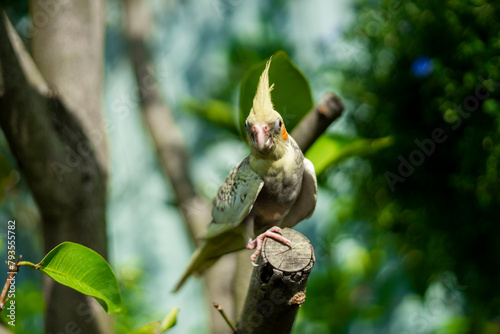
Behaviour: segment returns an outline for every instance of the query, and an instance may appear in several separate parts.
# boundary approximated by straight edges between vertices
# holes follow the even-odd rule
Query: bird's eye
[[[282,122],[280,118],[278,118],[275,124],[274,128],[275,132],[280,132],[281,130]]]
[[[247,119],[245,122],[245,128],[249,129],[247,128],[249,128],[249,123]]]

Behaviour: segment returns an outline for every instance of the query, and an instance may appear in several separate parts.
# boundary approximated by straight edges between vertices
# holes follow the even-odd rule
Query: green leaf
[[[315,165],[316,174],[320,174],[329,166],[336,164],[345,159],[354,156],[364,156],[375,153],[382,148],[392,145],[393,141],[391,137],[386,137],[374,139],[353,138],[337,135],[326,134],[320,137],[307,152],[306,157]]]
[[[167,330],[171,328],[176,324],[179,308],[175,307],[175,308],[171,309],[164,319],[160,322],[159,320],[147,324],[128,333],[131,334],[157,334],[166,332]]]
[[[300,71],[291,61],[284,51],[279,51],[273,55],[269,73],[270,85],[274,84],[274,88],[271,95],[275,110],[280,113],[289,133],[295,127],[302,118],[313,106],[313,102],[308,82]],[[239,124],[241,133],[245,134],[244,123],[253,105],[253,99],[256,92],[258,81],[265,67],[266,60],[256,65],[247,71],[242,81],[240,92],[240,117]]]
[[[161,333],[159,330],[159,328],[161,323],[158,319],[157,321],[152,322],[142,326],[128,333],[129,334],[156,334]]]
[[[237,124],[237,112],[236,108],[232,105],[224,101],[212,99],[204,103],[201,103],[195,100],[188,101],[186,105],[189,110],[198,115],[204,118],[210,122],[222,127],[238,135],[239,135],[239,128]]]
[[[166,331],[175,325],[177,320],[177,315],[179,311],[179,308],[175,307],[176,308],[171,309],[164,319],[163,320],[160,327],[160,331],[161,333]]]
[[[84,294],[94,297],[108,313],[119,312],[121,305],[121,295],[117,280],[111,268],[104,258],[93,250],[82,245],[70,242],[63,242],[50,251],[36,267],[44,273],[56,281],[62,284],[72,288]]]

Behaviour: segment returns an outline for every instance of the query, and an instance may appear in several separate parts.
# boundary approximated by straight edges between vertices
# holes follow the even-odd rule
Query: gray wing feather
[[[248,156],[231,171],[224,183],[220,188],[214,201],[214,207],[212,213],[213,221],[209,226],[205,238],[211,238],[221,234],[240,225],[250,212],[264,184],[263,179],[251,169]]]

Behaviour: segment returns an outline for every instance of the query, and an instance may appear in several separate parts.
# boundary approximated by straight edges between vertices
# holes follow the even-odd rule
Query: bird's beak
[[[272,140],[269,131],[269,126],[266,124],[257,124],[252,127],[254,141],[260,151],[262,151],[270,147],[272,143]]]

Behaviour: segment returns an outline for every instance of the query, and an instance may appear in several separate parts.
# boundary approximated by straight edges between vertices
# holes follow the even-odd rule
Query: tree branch
[[[17,261],[15,262],[8,263],[8,266],[9,270],[7,278],[1,293],[0,296],[0,312],[5,308],[5,304],[8,292],[13,280],[15,279],[15,277],[19,270],[19,263],[21,259],[21,255],[19,255]]]
[[[215,302],[213,304],[215,308],[220,314],[223,318],[224,320],[230,328],[233,333],[236,333],[237,331],[236,327],[234,325],[229,318],[222,307],[222,306]]]
[[[204,232],[210,216],[211,210],[210,204],[202,198],[198,197],[188,173],[189,156],[182,135],[176,126],[171,111],[161,97],[156,75],[145,41],[149,32],[151,15],[148,2],[133,0],[126,0],[125,7],[127,20],[124,26],[128,40],[130,56],[135,73],[140,95],[140,101],[143,118],[155,145],[163,172],[170,181],[179,207],[183,214],[193,240],[197,240]]]
[[[141,0],[127,0],[124,7],[126,19],[124,26],[129,45],[129,52],[135,73],[140,95],[140,101],[143,119],[151,135],[164,174],[170,181],[177,200],[177,204],[182,213],[193,241],[198,245],[201,237],[205,232],[206,227],[210,221],[212,208],[210,203],[203,198],[197,195],[190,177],[188,173],[189,159],[188,151],[184,143],[182,135],[176,126],[171,111],[161,97],[160,91],[151,58],[145,43],[152,20],[149,3]],[[205,272],[205,284],[208,298],[211,302],[216,299],[226,306],[229,313],[234,310],[232,289],[228,289],[232,282],[232,275],[230,271],[234,269],[236,259],[234,254],[223,258]],[[223,333],[228,329],[224,321],[213,311],[211,315],[212,333]]]
[[[340,98],[331,92],[330,92],[325,94],[315,106],[301,121],[293,130],[291,134],[303,152],[306,152],[319,137],[324,133],[331,123],[341,116],[344,109],[344,105]]]
[[[292,242],[292,248],[270,238],[265,239],[262,252],[257,261],[258,266],[254,268],[241,320],[238,326],[239,333],[244,334],[260,333],[258,334],[290,334],[298,309],[305,300],[305,295],[307,281],[315,260],[313,248],[308,239],[298,232],[288,228],[282,229],[282,235]]]

